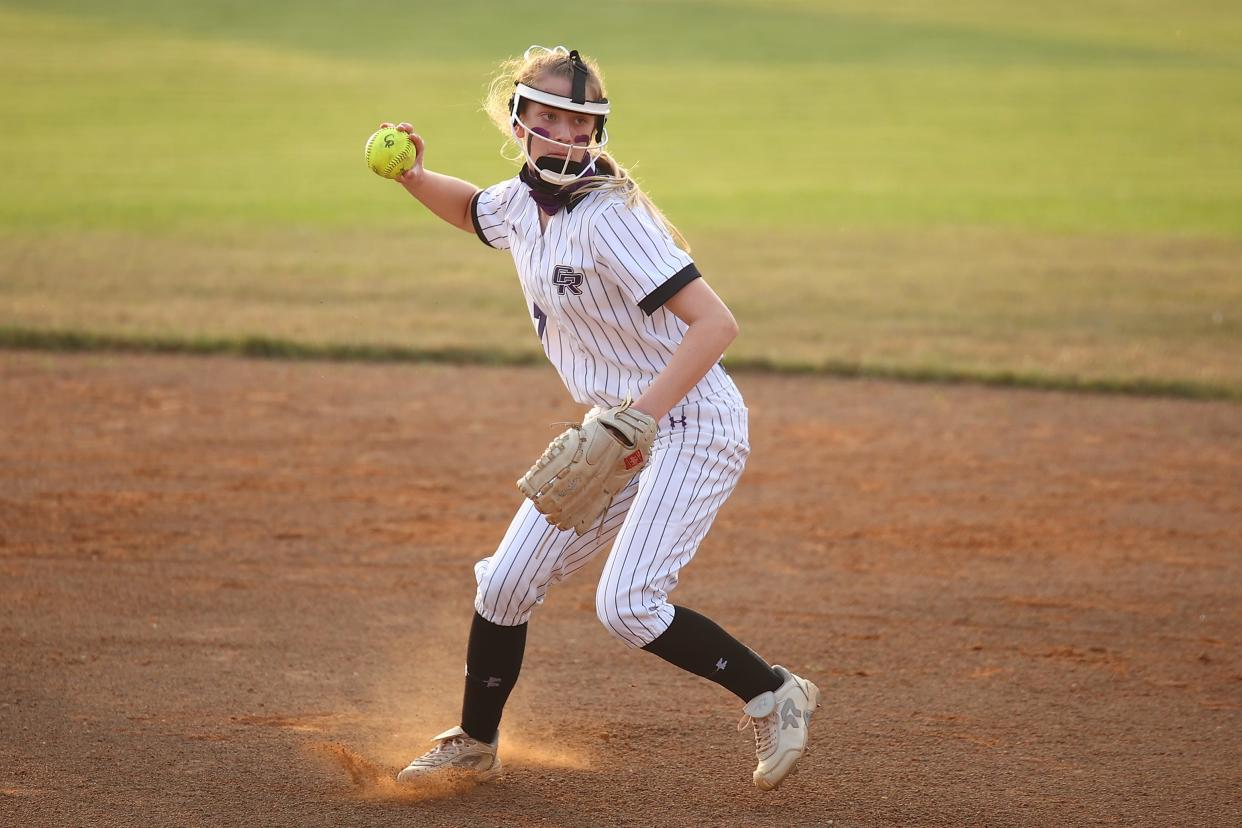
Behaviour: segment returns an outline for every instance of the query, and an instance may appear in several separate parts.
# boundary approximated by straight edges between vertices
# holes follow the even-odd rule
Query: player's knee
[[[607,608],[597,603],[597,616],[599,620],[610,634],[630,647],[637,648],[643,646],[645,642],[639,640],[635,633],[641,630],[641,619],[638,614],[628,610],[619,611],[614,608]]]
[[[500,625],[511,625],[525,622],[529,614],[526,601],[515,595],[512,586],[506,589],[502,579],[494,579],[485,573],[479,580],[475,598],[475,610],[487,620]]]
[[[649,610],[640,602],[627,601],[628,596],[623,592],[607,588],[602,582],[596,594],[596,613],[599,620],[612,635],[631,647],[640,648],[656,638],[667,625],[663,623],[657,614]]]
[[[485,618],[494,622],[499,615],[499,609],[496,597],[492,591],[488,589],[486,583],[480,583],[477,588],[474,603],[476,611]]]

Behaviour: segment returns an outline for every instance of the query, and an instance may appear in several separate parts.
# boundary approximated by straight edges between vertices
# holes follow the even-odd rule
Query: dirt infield
[[[0,825],[822,826],[1242,825],[1242,409],[1239,405],[748,375],[737,378],[751,406],[753,455],[742,482],[674,596],[712,616],[764,654],[817,680],[826,695],[801,772],[772,795],[749,786],[754,744],[733,730],[740,706],[723,690],[613,641],[593,617],[594,567],[555,590],[532,624],[526,663],[501,733],[507,776],[476,789],[399,791],[389,775],[456,719],[473,586],[471,563],[493,549],[519,499],[511,483],[555,433],[547,424],[578,415],[551,371],[244,361],[230,359],[0,353]]]

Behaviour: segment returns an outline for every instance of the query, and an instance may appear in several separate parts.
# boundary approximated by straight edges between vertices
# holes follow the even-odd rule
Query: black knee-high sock
[[[465,687],[463,703],[461,727],[470,737],[490,743],[495,737],[505,704],[517,680],[523,659],[528,624],[513,626],[501,626],[488,621],[476,612],[474,616],[468,643]]]
[[[705,616],[681,606],[674,606],[675,614],[671,625],[664,633],[642,648],[685,670],[717,683],[729,690],[744,701],[749,701],[767,691],[779,688],[782,683],[781,677],[760,657]]]

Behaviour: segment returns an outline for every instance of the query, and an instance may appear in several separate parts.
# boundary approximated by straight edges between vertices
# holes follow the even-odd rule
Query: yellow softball
[[[396,179],[413,167],[416,159],[416,148],[408,134],[394,128],[382,128],[371,135],[365,143],[365,157],[369,168],[378,175],[391,179]]]

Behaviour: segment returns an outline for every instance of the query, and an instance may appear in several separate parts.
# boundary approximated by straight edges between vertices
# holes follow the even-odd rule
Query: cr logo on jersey
[[[582,295],[581,286],[584,280],[584,273],[568,266],[558,265],[554,269],[552,279],[559,295],[564,295],[567,290],[574,295]]]

